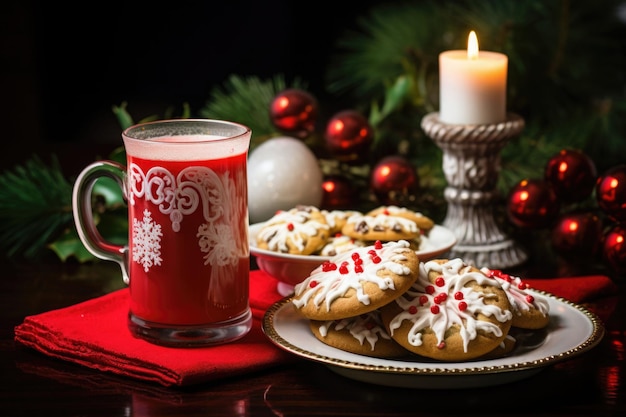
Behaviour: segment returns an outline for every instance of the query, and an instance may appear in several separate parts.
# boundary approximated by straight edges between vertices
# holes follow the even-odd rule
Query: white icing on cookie
[[[361,214],[360,212],[352,210],[320,210],[325,217],[326,221],[330,228],[332,230],[338,227],[338,220],[347,220],[351,215]]]
[[[484,274],[495,279],[500,283],[502,288],[505,292],[514,312],[519,315],[523,311],[529,311],[532,309],[536,309],[545,316],[549,313],[549,303],[547,299],[539,294],[531,294],[526,290],[530,288],[521,278],[510,275],[498,270],[492,270],[485,267],[481,269]]]
[[[317,221],[312,219],[312,215],[310,210],[300,209],[292,209],[288,211],[281,211],[277,213],[269,220],[265,224],[259,232],[257,238],[267,243],[269,250],[285,253],[290,252],[287,243],[288,239],[300,252],[305,248],[306,236],[312,237],[319,235],[320,230],[329,230],[329,226],[323,222]]]
[[[409,215],[419,217],[424,217],[424,216],[421,212],[417,212],[409,209],[405,207],[399,207],[394,205],[390,205],[388,206],[384,206],[384,210],[391,215]]]
[[[391,320],[389,325],[391,334],[406,320],[413,323],[408,335],[408,342],[415,346],[422,346],[422,333],[424,329],[431,328],[436,337],[438,346],[444,341],[446,331],[454,324],[458,325],[466,353],[470,341],[476,338],[479,330],[493,334],[499,338],[503,333],[501,329],[493,323],[475,319],[476,314],[481,313],[486,316],[492,316],[502,323],[512,319],[512,313],[508,310],[503,310],[494,305],[485,304],[483,299],[494,296],[465,286],[469,281],[475,281],[481,285],[489,285],[500,288],[498,281],[487,277],[482,272],[472,271],[461,259],[456,258],[442,264],[432,261],[420,264],[420,271],[418,279],[406,293],[395,301],[404,310]],[[428,275],[431,270],[441,275],[434,284],[429,281]]]
[[[380,339],[391,340],[391,339],[380,319],[378,312],[369,312],[355,317],[331,321],[326,321],[320,325],[319,330],[321,335],[324,337],[328,334],[328,330],[334,326],[335,330],[340,331],[344,329],[348,330],[353,337],[362,345],[367,341],[373,352],[376,344]]]
[[[330,237],[328,241],[320,251],[320,255],[325,256],[334,256],[338,254],[346,252],[358,247],[363,247],[366,245],[363,241],[357,240],[348,236],[339,234],[334,236]]]
[[[355,290],[357,298],[363,305],[369,305],[370,301],[369,297],[364,291],[363,282],[373,282],[382,290],[395,289],[394,282],[391,277],[380,277],[376,273],[384,268],[397,275],[411,275],[411,269],[400,263],[408,259],[404,253],[409,246],[408,242],[404,240],[387,242],[383,244],[379,242],[375,244],[339,254],[316,268],[306,279],[294,287],[294,293],[297,298],[293,300],[294,305],[299,308],[304,307],[314,295],[313,302],[318,309],[325,301],[326,310],[330,312],[330,306],[333,301],[343,296],[351,289]]]
[[[354,224],[355,231],[362,233],[366,233],[372,231],[379,231],[390,230],[402,233],[410,233],[415,234],[419,232],[420,230],[415,222],[409,219],[403,217],[391,215],[383,213],[380,213],[374,216],[370,215],[357,214],[350,216],[347,220],[347,224]]]

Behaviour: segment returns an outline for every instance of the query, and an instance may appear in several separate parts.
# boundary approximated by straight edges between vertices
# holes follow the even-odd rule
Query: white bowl
[[[325,261],[332,259],[332,257],[317,255],[303,255],[287,254],[258,248],[256,244],[256,236],[265,223],[250,224],[249,234],[250,252],[256,259],[256,263],[261,270],[279,281],[278,290],[281,295],[286,296],[292,292],[295,285],[306,279],[311,272]],[[419,249],[416,253],[421,261],[432,259],[446,252],[456,244],[457,240],[453,232],[443,226],[435,225],[427,236],[423,236]]]

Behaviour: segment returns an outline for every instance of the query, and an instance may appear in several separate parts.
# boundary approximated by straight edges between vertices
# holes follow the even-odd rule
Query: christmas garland
[[[359,17],[356,29],[339,38],[325,75],[327,92],[353,104],[352,109],[364,115],[375,132],[371,145],[358,161],[339,161],[328,152],[323,131],[327,120],[317,120],[316,129],[303,139],[317,155],[325,175],[342,175],[360,188],[358,204],[374,203],[376,199],[369,188],[369,178],[376,163],[385,157],[399,155],[406,158],[415,168],[420,184],[414,204],[439,221],[445,208],[442,191],[445,186],[441,168],[441,152],[420,129],[420,121],[425,115],[438,109],[437,57],[442,50],[463,48],[469,29],[477,30],[485,48],[509,55],[508,109],[523,116],[526,122],[525,130],[503,149],[498,189],[505,195],[524,178],[542,177],[546,162],[564,148],[577,149],[589,156],[601,173],[621,163],[626,152],[626,100],[623,96],[624,78],[624,24],[618,20],[618,1],[608,0],[597,2],[485,0],[480,2],[463,1],[451,2],[421,1],[390,2],[373,8]],[[74,256],[80,262],[93,259],[80,244],[71,220],[71,180],[62,177],[58,165],[46,166],[36,159],[0,175],[0,241],[9,256],[33,257],[50,248],[62,261]],[[195,111],[184,104],[181,114],[175,116],[170,110],[143,120],[193,116],[238,121],[253,128],[251,150],[268,139],[286,133],[273,123],[268,111],[274,98],[286,89],[308,90],[306,82],[299,79],[287,80],[280,74],[269,80],[233,75],[223,84],[213,89],[205,105]],[[121,196],[103,182],[93,193],[99,201],[99,230],[112,241],[126,239],[126,220]],[[136,122],[123,103],[112,108],[122,129]],[[110,157],[123,161],[123,150]]]

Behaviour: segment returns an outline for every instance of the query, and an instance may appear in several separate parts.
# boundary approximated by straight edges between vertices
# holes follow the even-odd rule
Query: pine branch
[[[428,101],[428,92],[423,89],[434,81],[431,76],[437,67],[437,53],[445,49],[445,35],[451,24],[442,12],[443,7],[434,2],[424,1],[418,5],[410,2],[384,4],[372,9],[369,14],[359,18],[357,31],[348,32],[338,39],[336,46],[336,52],[331,58],[331,64],[327,70],[327,87],[329,91],[340,94],[349,93],[358,99],[370,98],[379,99],[384,96],[384,90],[391,85],[403,74],[415,79],[414,86],[423,90],[414,90],[420,95],[414,97],[419,101]]]
[[[26,258],[33,258],[40,254],[47,244],[61,233],[72,221],[71,199],[72,185],[64,178],[57,159],[53,156],[52,164],[48,167],[39,158],[35,157],[24,164],[4,173],[0,177],[0,246],[6,253],[10,257],[21,254]]]

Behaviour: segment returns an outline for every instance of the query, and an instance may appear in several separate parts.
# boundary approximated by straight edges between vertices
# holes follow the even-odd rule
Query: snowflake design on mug
[[[143,211],[144,218],[140,221],[136,218],[133,218],[132,237],[134,243],[132,253],[133,261],[141,264],[146,272],[154,265],[160,265],[162,261],[160,249],[161,249],[160,243],[162,235],[161,226],[153,221],[151,213],[148,209]]]

